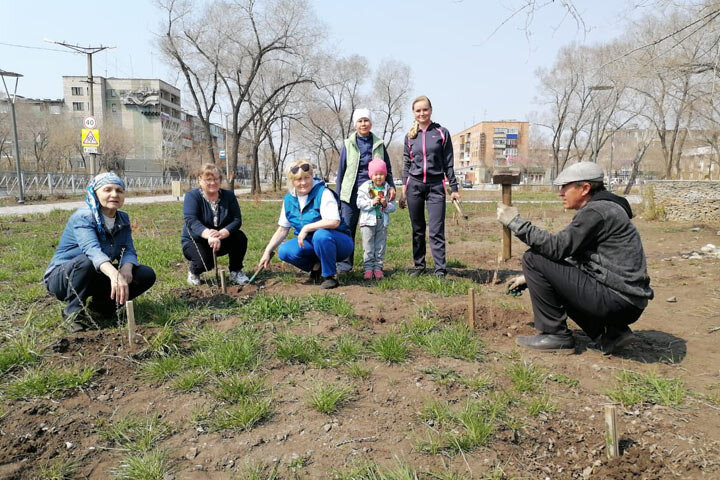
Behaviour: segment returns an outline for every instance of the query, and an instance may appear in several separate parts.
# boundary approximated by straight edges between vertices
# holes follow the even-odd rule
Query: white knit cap
[[[360,119],[365,118],[367,118],[372,124],[372,119],[371,114],[369,109],[365,108],[357,108],[353,113],[352,118],[352,122],[354,126]]]

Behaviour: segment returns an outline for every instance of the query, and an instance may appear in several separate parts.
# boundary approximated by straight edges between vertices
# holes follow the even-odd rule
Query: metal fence
[[[52,195],[62,194],[66,195],[83,193],[91,178],[90,174],[72,173],[33,173],[25,172],[22,174],[24,191],[28,195],[35,195],[39,194]],[[161,176],[146,176],[129,174],[123,176],[128,190],[139,191],[151,191],[171,188],[171,182],[179,180],[192,185],[197,182],[195,177]],[[15,172],[0,172],[0,197],[18,195],[18,179]]]

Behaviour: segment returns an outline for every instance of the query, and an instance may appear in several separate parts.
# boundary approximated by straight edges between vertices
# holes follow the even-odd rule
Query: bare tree
[[[374,126],[378,127],[382,126],[382,130],[377,129],[378,132],[382,131],[381,137],[386,145],[390,145],[395,135],[401,130],[409,92],[412,86],[410,66],[406,64],[395,60],[383,60],[377,69],[373,85],[373,95],[372,100],[375,105],[375,111],[379,114],[376,118]]]
[[[161,26],[162,35],[159,39],[159,45],[167,61],[181,72],[185,81],[185,86],[193,101],[195,112],[205,131],[207,160],[215,164],[215,154],[210,127],[212,115],[218,102],[219,72],[218,67],[220,50],[222,42],[217,31],[214,27],[214,20],[222,14],[216,2],[208,6],[199,17],[196,13],[192,0],[158,0],[158,5],[163,12],[165,17]]]
[[[306,0],[234,0],[214,26],[223,38],[225,46],[221,57],[220,76],[230,106],[232,126],[229,156],[232,170],[230,181],[232,186],[233,172],[237,169],[239,144],[244,132],[255,119],[255,115],[262,112],[289,88],[302,83],[310,82],[312,77],[311,63],[306,61],[323,33]],[[283,80],[264,85],[266,89],[264,99],[250,108],[248,104],[257,84],[266,75],[272,75]],[[253,174],[257,182],[260,176]]]
[[[702,58],[703,44],[691,38],[678,47],[672,56],[661,54],[659,45],[650,46],[635,53],[631,61],[635,67],[632,73],[633,80],[628,87],[647,100],[643,112],[637,112],[648,121],[657,134],[664,161],[663,178],[672,178],[674,174],[680,174],[682,152],[693,117],[693,104],[697,82],[694,71],[683,67]],[[637,41],[655,37],[659,31],[674,30],[677,25],[684,23],[684,17],[677,13],[666,18],[647,18],[642,29],[631,33]]]

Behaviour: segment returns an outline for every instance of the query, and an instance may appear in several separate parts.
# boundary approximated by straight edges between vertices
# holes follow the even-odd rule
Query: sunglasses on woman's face
[[[310,170],[310,164],[306,163],[299,165],[290,168],[290,171],[293,175],[296,174],[302,169],[302,171],[307,172]]]

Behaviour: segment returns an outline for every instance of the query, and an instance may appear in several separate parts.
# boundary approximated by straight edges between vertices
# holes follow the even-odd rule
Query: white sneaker
[[[194,286],[199,286],[201,282],[200,276],[191,272],[188,272],[187,281],[188,284]]]
[[[236,271],[238,272],[230,272],[230,280],[236,284],[239,285],[244,285],[249,283],[250,278],[241,271]]]

